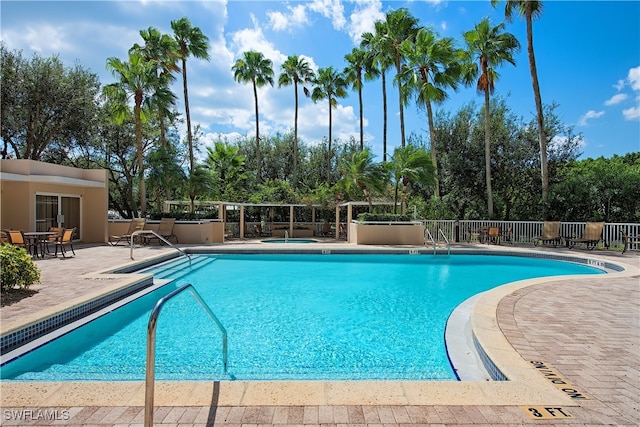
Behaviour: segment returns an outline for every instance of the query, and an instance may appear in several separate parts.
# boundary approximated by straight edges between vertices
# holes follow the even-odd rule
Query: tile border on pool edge
[[[16,330],[11,331],[0,337],[0,354],[4,355],[45,335],[55,330],[88,316],[153,284],[153,277],[147,277],[126,285],[115,290],[110,291],[98,297],[39,320]]]

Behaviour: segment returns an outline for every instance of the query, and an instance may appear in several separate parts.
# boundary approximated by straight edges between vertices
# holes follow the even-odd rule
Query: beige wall
[[[180,244],[197,244],[220,243],[224,243],[224,223],[221,221],[180,221],[175,223],[173,230]],[[111,220],[108,224],[109,236],[119,236],[125,234],[129,228],[130,220]],[[159,221],[148,221],[145,225],[145,230],[150,230],[157,231],[159,223]],[[172,239],[170,243],[175,243]],[[127,243],[121,242],[121,245]]]
[[[35,204],[36,194],[42,194],[72,196],[80,196],[80,237],[83,242],[92,243],[107,242],[108,182],[107,171],[103,169],[97,169],[87,170],[30,160],[19,160],[0,160],[0,228],[21,229],[27,231],[35,230],[36,219]]]
[[[424,235],[425,229],[423,225],[396,224],[392,225],[370,224],[360,224],[351,222],[349,225],[350,229],[349,242],[361,245],[382,245],[386,244],[391,245],[424,245]]]

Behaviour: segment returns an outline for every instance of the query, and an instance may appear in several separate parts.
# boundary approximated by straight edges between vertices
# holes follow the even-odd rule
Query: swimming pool
[[[183,283],[192,283],[229,332],[229,372],[234,378],[252,380],[315,379],[336,380],[372,379],[451,380],[456,378],[448,361],[443,336],[447,317],[456,306],[468,297],[501,284],[527,278],[555,275],[603,273],[588,266],[532,258],[468,255],[443,256],[411,255],[213,255],[201,256],[187,275],[28,354],[2,367],[2,378],[31,381],[114,380],[140,380],[144,378],[146,328],[150,310],[157,301]],[[184,293],[167,303],[158,323],[156,373],[157,379],[182,380],[230,379],[223,372],[219,331],[188,293]]]

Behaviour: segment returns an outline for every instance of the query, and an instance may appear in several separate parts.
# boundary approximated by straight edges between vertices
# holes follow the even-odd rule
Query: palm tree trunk
[[[260,148],[259,125],[259,115],[258,100],[257,87],[255,81],[253,82],[254,100],[255,109],[256,129],[256,146],[257,168],[257,176],[258,182],[262,182],[261,173],[261,157]]]
[[[401,131],[401,147],[405,149],[405,132],[404,113],[402,93],[402,89],[400,81],[398,81],[399,108],[400,127]],[[400,60],[399,57],[396,60],[397,77],[401,72]]]
[[[187,76],[186,61],[184,58],[182,62],[183,88],[186,120],[187,128],[187,136],[189,148],[190,174],[193,174],[194,168],[194,155],[191,126],[189,104],[188,97],[187,80]]]
[[[531,3],[526,1],[526,19],[527,37],[528,53],[533,90],[536,107],[538,131],[541,166],[542,194],[543,209],[546,216],[546,204],[548,199],[549,183],[547,156],[546,138],[544,124],[543,110],[537,73],[533,44],[532,25],[532,18]]]
[[[487,193],[487,206],[489,219],[493,219],[493,204],[491,179],[491,160],[490,139],[491,135],[490,130],[490,111],[489,90],[485,88],[485,160],[486,181]]]
[[[292,186],[295,191],[297,186],[298,150],[298,97],[297,80],[294,79],[295,101],[294,129],[293,155],[293,169]]]
[[[432,162],[434,169],[434,195],[436,198],[440,198],[438,172],[437,159],[436,136],[433,120],[432,106],[428,98],[425,102],[426,105],[428,121],[430,136],[431,144],[431,154]]]
[[[146,217],[146,189],[144,177],[144,166],[142,136],[141,111],[142,94],[137,92],[135,95],[135,127],[137,151],[137,157],[139,182],[140,204],[140,214],[142,218]]]
[[[359,101],[359,119],[360,141],[360,151],[362,151],[364,147],[363,142],[363,109],[362,88],[362,82],[360,77],[358,89]]]
[[[386,83],[386,74],[383,69],[382,74],[382,83],[383,105],[383,161],[386,162],[387,160],[387,106]]]
[[[327,185],[331,185],[331,159],[332,137],[332,116],[331,93],[328,97],[329,101],[329,139],[328,143],[327,162]]]

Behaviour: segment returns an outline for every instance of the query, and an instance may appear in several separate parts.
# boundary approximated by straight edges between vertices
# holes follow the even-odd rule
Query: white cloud
[[[284,13],[277,11],[267,12],[267,14],[271,27],[274,31],[282,31],[300,27],[308,23],[308,19],[305,4],[299,4],[294,7],[287,6],[289,13]]]
[[[640,106],[635,106],[637,107],[633,107],[623,110],[623,115],[626,120],[640,120]]]
[[[625,80],[618,80],[618,82],[614,85],[613,86],[617,91],[621,91],[624,88],[625,84]]]
[[[605,114],[605,113],[606,112],[602,111],[597,112],[592,110],[590,110],[580,118],[578,122],[578,125],[583,126],[587,126],[588,124],[588,120],[598,118]]]
[[[344,9],[341,0],[313,0],[308,6],[309,9],[331,19],[332,23],[334,29],[339,30],[343,29],[346,24],[346,20],[344,16]]]
[[[361,0],[357,2],[356,6],[349,19],[348,33],[355,45],[359,45],[362,34],[366,32],[373,32],[375,27],[374,25],[376,21],[385,20],[385,15],[382,11],[382,3],[378,0]]]
[[[640,91],[640,66],[639,66],[629,70],[627,80],[629,84],[634,91]]]
[[[240,57],[244,52],[252,50],[259,52],[272,61],[274,66],[274,72],[276,73],[280,66],[286,59],[286,55],[276,49],[272,42],[268,41],[264,35],[263,31],[253,13],[251,17],[254,24],[254,28],[248,28],[240,30],[232,34],[232,45],[236,53],[235,57]]]
[[[620,93],[613,96],[609,99],[603,103],[607,106],[615,105],[627,99],[629,95],[621,93]]]

